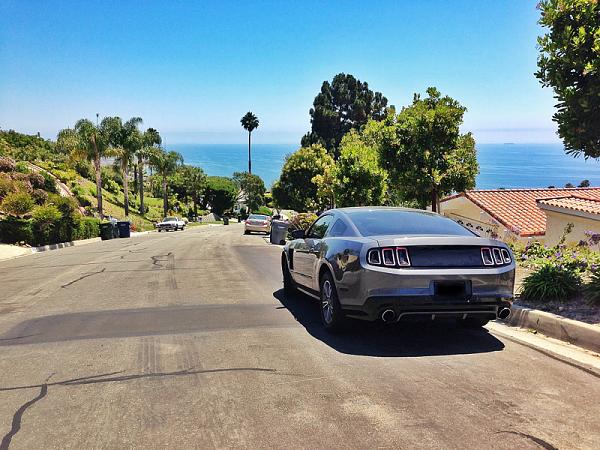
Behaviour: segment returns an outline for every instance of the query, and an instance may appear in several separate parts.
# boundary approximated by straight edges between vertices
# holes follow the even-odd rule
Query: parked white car
[[[162,221],[156,224],[156,227],[160,233],[162,231],[167,231],[172,230],[170,231],[184,230],[186,223],[180,218],[172,216],[168,216],[170,217],[165,217]]]

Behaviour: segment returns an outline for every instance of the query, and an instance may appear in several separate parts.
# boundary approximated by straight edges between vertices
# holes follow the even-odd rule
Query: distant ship
[[[503,143],[503,145],[517,145],[513,142],[506,142],[508,143]]]

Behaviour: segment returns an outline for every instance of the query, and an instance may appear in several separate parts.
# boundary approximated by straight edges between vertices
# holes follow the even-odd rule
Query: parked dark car
[[[428,211],[399,208],[373,207],[331,209],[321,215],[308,230],[296,230],[293,234],[294,239],[285,245],[281,259],[285,292],[289,293],[298,290],[320,300],[322,322],[327,329],[334,330],[341,328],[347,317],[372,321],[397,322],[410,319],[455,319],[462,325],[480,327],[492,319],[508,317],[514,294],[515,264],[509,247],[501,241],[480,237],[448,218]]]

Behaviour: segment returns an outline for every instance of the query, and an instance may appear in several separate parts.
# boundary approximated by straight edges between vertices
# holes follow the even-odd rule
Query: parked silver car
[[[452,318],[467,326],[483,326],[491,319],[508,317],[514,295],[515,263],[509,247],[501,241],[480,237],[448,218],[426,211],[401,208],[373,207],[332,209],[320,216],[308,230],[293,231],[293,240],[285,245],[281,259],[285,293],[291,293],[297,289],[320,300],[322,322],[328,330],[337,330],[342,326],[346,317],[375,321],[394,322],[411,319],[427,319]]]

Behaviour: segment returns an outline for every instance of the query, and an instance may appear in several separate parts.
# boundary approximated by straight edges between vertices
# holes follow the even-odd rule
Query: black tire
[[[460,319],[459,320],[459,325],[465,328],[472,329],[476,329],[484,327],[489,321],[488,319],[484,319],[474,318],[470,317],[472,318]]]
[[[251,233],[247,230],[245,230],[244,233],[245,235],[249,235]]]
[[[320,310],[321,320],[326,330],[333,333],[343,331],[346,322],[346,319],[339,303],[337,292],[333,278],[329,272],[325,272],[321,278],[320,283]]]
[[[287,258],[283,255],[282,260],[283,287],[284,293],[286,296],[295,294],[297,291],[295,283],[291,275],[287,262]]]

